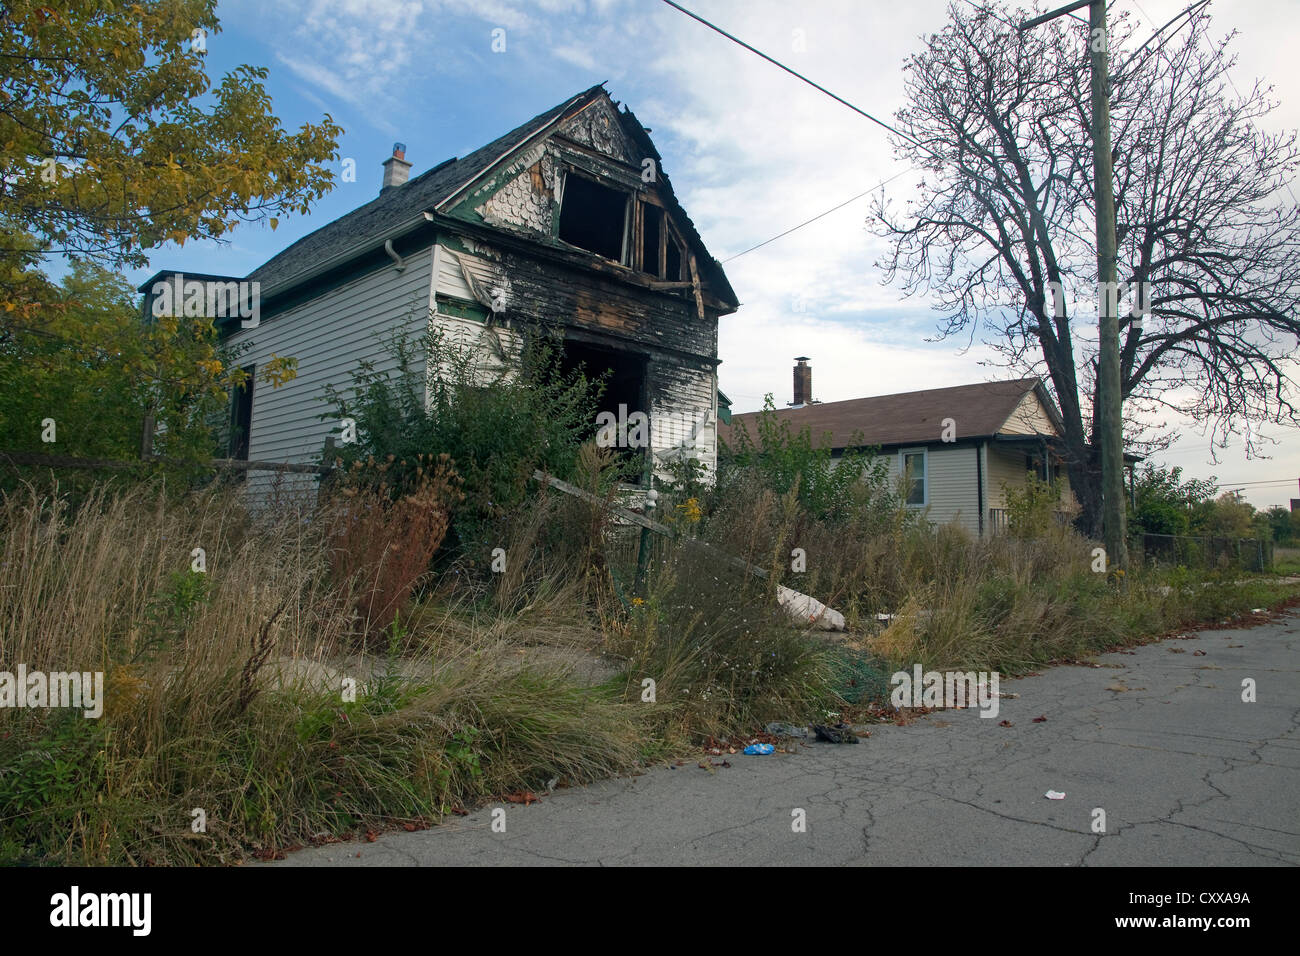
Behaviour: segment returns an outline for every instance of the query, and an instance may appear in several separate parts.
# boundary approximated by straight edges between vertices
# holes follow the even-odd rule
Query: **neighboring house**
[[[1063,428],[1058,413],[1041,380],[1035,378],[949,387],[826,403],[812,400],[811,369],[803,356],[794,367],[795,404],[775,412],[778,419],[789,421],[796,432],[809,427],[815,443],[828,436],[833,455],[840,458],[847,450],[876,447],[888,461],[892,481],[908,474],[907,505],[928,511],[929,520],[939,523],[956,522],[981,537],[1005,529],[1006,518],[1004,488],[1023,488],[1030,473],[1049,478],[1065,477],[1061,457]],[[735,444],[735,430],[744,427],[751,438],[756,437],[756,413],[733,414],[731,425],[720,428],[721,440]],[[1061,510],[1070,511],[1074,502],[1067,485]]]
[[[331,409],[321,400],[326,384],[345,390],[360,359],[393,367],[380,342],[395,331],[419,334],[432,321],[456,341],[471,346],[490,369],[529,333],[548,330],[561,337],[565,367],[584,367],[590,374],[610,373],[601,411],[643,411],[650,416],[650,451],[656,462],[681,453],[698,458],[711,473],[716,464],[718,318],[737,309],[738,299],[673,192],[647,130],[599,85],[572,98],[463,158],[448,160],[412,179],[401,143],[384,163],[383,188],[375,199],[294,243],[245,278],[260,285],[260,315],[255,326],[237,316],[217,319],[225,342],[247,345],[240,364],[253,369],[277,355],[298,359],[298,377],[278,389],[260,386],[233,398],[231,456],[257,461],[312,462],[321,454],[326,438],[339,433],[339,422],[319,418]],[[142,285],[147,313],[175,274],[165,271]],[[185,279],[232,281],[226,277],[190,276]]]

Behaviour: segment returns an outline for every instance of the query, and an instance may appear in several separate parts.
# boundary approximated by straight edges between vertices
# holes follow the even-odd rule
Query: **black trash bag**
[[[848,724],[840,723],[832,726],[816,725],[812,728],[817,740],[837,744],[855,744],[859,742],[859,738],[853,734]]]

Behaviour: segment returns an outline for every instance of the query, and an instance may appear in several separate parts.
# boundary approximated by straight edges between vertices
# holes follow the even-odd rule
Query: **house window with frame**
[[[907,481],[905,502],[908,507],[925,507],[928,503],[928,456],[925,448],[900,450],[900,468]]]
[[[627,225],[630,193],[615,189],[573,172],[567,172],[564,179],[558,227],[558,239],[621,264],[627,264]]]

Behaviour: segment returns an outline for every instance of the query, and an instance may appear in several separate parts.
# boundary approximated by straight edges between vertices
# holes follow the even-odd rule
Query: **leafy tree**
[[[1088,532],[1099,530],[1101,497],[1097,427],[1096,335],[1080,334],[1080,318],[1092,319],[1097,301],[1088,32],[1068,17],[1019,32],[1016,13],[999,4],[953,4],[949,24],[904,65],[908,105],[896,114],[899,154],[925,173],[918,200],[899,215],[882,198],[875,210],[879,229],[893,244],[884,266],[910,292],[929,291],[945,314],[940,333],[969,335],[981,328],[1008,366],[1047,378],[1063,416],[1068,474]],[[1206,8],[1198,5],[1149,43],[1141,43],[1131,16],[1117,10],[1110,39],[1110,94],[1119,278],[1145,293],[1120,303],[1121,389],[1129,414],[1173,411],[1210,424],[1218,442],[1245,420],[1297,420],[1288,363],[1300,340],[1300,210],[1282,191],[1297,169],[1296,136],[1261,133],[1258,123],[1275,105],[1260,83],[1230,97],[1228,40],[1214,41]],[[1147,452],[1169,445],[1175,434],[1168,428],[1144,429],[1130,417],[1127,438]]]
[[[1159,468],[1147,463],[1134,481],[1134,500],[1130,513],[1130,524],[1134,531],[1153,534],[1184,535],[1191,533],[1193,518],[1197,508],[1211,502],[1218,488],[1213,479],[1193,479],[1183,480],[1181,467]]]
[[[1293,525],[1292,521],[1293,515],[1291,511],[1280,506],[1272,506],[1263,513],[1271,539],[1277,543],[1290,544],[1293,540]]]
[[[214,86],[205,72],[206,42],[220,30],[212,0],[145,0],[124,6],[100,0],[81,0],[55,5],[20,0],[0,5],[0,363],[5,385],[0,414],[8,448],[110,458],[135,457],[143,416],[152,413],[160,427],[157,452],[191,458],[210,456],[211,425],[229,389],[242,385],[244,375],[219,350],[211,321],[171,318],[142,323],[129,288],[112,270],[146,265],[149,251],[164,243],[223,238],[240,221],[266,218],[273,229],[285,212],[305,212],[333,183],[324,162],[334,157],[338,128],[328,116],[291,134],[281,128],[262,85],[266,70],[240,65]],[[48,259],[62,256],[72,269],[58,285],[41,271]],[[293,375],[292,359],[276,359],[263,377],[274,385]],[[54,419],[57,439],[53,446],[38,439],[44,419]]]
[[[126,461],[138,457],[144,419],[150,414],[156,423],[155,454],[197,462],[214,455],[213,438],[225,416],[229,390],[246,386],[247,374],[237,365],[238,352],[220,347],[211,319],[166,317],[142,323],[134,291],[123,277],[88,262],[77,262],[46,297],[57,309],[65,336],[26,325],[13,327],[0,344],[0,428],[7,450]],[[295,375],[295,361],[277,357],[259,370],[259,380],[275,387]]]
[[[101,0],[78,0],[54,6],[34,0],[18,0],[0,6],[0,235],[0,331],[17,319],[29,319],[41,300],[32,300],[31,269],[46,255],[93,259],[107,266],[144,266],[148,250],[167,242],[222,238],[241,220],[266,218],[274,229],[279,214],[305,211],[331,186],[333,173],[322,164],[336,156],[335,141],[341,130],[330,118],[288,134],[280,127],[262,84],[266,69],[239,65],[214,88],[205,71],[206,44],[220,29],[213,0],[142,0],[125,6]]]
[[[1212,507],[1204,511],[1197,522],[1207,535],[1235,538],[1252,538],[1257,534],[1254,520],[1255,508],[1232,492],[1225,492],[1213,501]]]

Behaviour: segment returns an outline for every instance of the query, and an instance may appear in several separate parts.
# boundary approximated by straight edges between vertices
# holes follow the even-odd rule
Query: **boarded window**
[[[559,239],[615,261],[623,262],[627,211],[627,194],[604,186],[578,175],[568,174],[565,179],[559,225]]]

